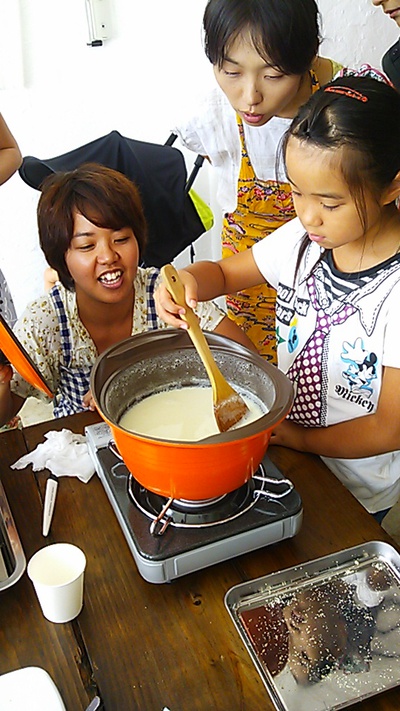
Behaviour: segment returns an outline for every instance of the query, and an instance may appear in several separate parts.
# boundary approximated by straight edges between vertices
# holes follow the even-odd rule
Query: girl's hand
[[[0,365],[0,386],[3,385],[8,385],[10,382],[12,378],[13,374],[13,370],[11,366],[9,365]]]
[[[274,428],[270,442],[271,445],[275,445],[288,447],[300,451],[306,451],[303,444],[303,440],[304,428],[300,425],[294,423],[286,419]]]
[[[84,396],[82,400],[83,406],[89,410],[94,411],[96,410],[96,406],[90,389]]]
[[[185,313],[185,309],[176,304],[164,283],[161,281],[154,293],[157,315],[164,321],[171,326],[177,328],[188,329],[188,324],[180,317]],[[190,308],[195,308],[197,304],[197,283],[194,277],[188,272],[184,270],[179,270],[179,276],[185,288],[185,298],[187,303]]]

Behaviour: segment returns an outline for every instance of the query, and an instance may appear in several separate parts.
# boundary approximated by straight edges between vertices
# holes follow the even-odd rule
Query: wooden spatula
[[[220,433],[228,430],[241,420],[248,411],[248,407],[243,399],[228,383],[220,371],[213,357],[207,341],[200,327],[198,319],[194,312],[187,304],[185,298],[184,287],[175,268],[169,264],[162,267],[161,272],[162,277],[175,302],[180,306],[184,307],[186,311],[182,317],[189,325],[188,333],[205,367],[211,383],[213,394],[214,414]]]

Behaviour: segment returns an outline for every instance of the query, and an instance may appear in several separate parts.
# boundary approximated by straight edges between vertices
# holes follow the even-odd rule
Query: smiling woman
[[[156,315],[153,294],[159,271],[154,268],[145,269],[137,267],[146,243],[146,225],[139,193],[134,184],[122,174],[98,164],[86,164],[71,172],[53,174],[43,185],[38,207],[38,220],[40,243],[48,263],[59,274],[59,280],[47,294],[29,304],[15,326],[16,335],[54,394],[54,416],[72,414],[94,406],[89,388],[90,372],[97,358],[105,349],[133,334],[166,326]],[[42,399],[46,396],[6,365],[2,372],[3,382],[0,386],[0,424],[18,412],[26,398],[32,395]],[[202,328],[216,331],[251,347],[246,335],[231,322],[217,306],[208,302],[196,309]]]
[[[111,228],[99,227],[75,210],[73,236],[65,256],[65,264],[73,281],[81,319],[88,329],[97,348],[100,353],[108,347],[110,338],[108,304],[118,305],[119,316],[112,339],[121,340],[130,335],[134,297],[132,286],[139,264],[139,245],[132,228],[127,227],[115,230]]]

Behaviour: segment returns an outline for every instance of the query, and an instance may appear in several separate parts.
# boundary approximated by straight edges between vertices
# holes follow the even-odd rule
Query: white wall
[[[0,24],[2,31],[0,58],[0,109],[20,145],[23,154],[47,158],[63,153],[115,129],[130,137],[161,143],[165,141],[174,122],[214,81],[211,67],[202,50],[201,21],[206,0],[154,0],[150,2],[134,2],[130,0],[109,0],[111,16],[111,38],[101,47],[90,47],[84,0],[0,0]],[[26,186],[17,173],[0,190],[0,265],[7,278],[19,313],[28,301],[41,293],[44,259],[38,246],[35,214],[38,192]],[[323,41],[321,54],[335,58],[350,67],[366,61],[379,68],[381,55],[398,36],[398,27],[368,0],[335,0],[320,0]],[[204,166],[195,187],[211,204],[214,210],[212,170]],[[218,219],[214,234],[203,237],[197,250],[199,256],[219,256]],[[216,250],[210,251],[212,241]]]

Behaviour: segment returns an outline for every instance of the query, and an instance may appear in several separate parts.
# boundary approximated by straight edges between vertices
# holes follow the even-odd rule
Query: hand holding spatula
[[[214,414],[220,432],[225,432],[239,422],[248,412],[248,407],[243,399],[228,383],[220,371],[213,357],[207,341],[201,329],[196,315],[186,302],[184,287],[175,268],[169,264],[162,267],[161,272],[162,277],[175,302],[185,309],[185,313],[180,317],[189,324],[188,333],[205,367],[211,383],[213,394]]]

